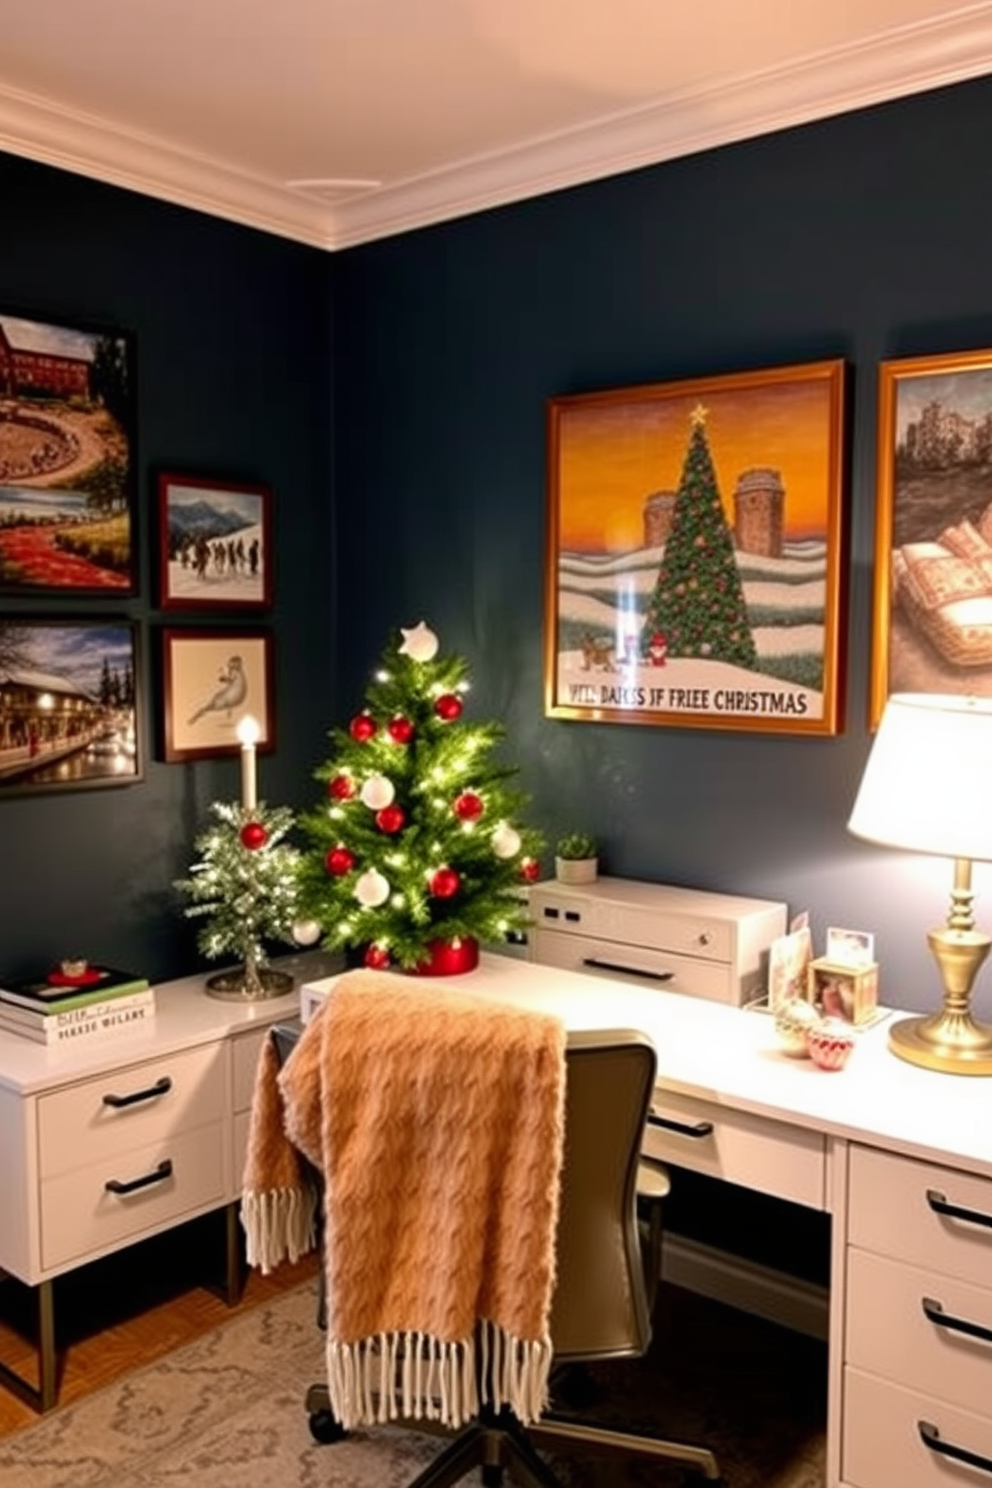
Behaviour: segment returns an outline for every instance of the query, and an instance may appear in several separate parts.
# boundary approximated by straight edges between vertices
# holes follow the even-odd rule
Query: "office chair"
[[[646,1228],[637,1217],[638,1177],[646,1188],[640,1149],[657,1067],[653,1046],[641,1033],[624,1030],[570,1033],[566,1053],[566,1115],[564,1159],[557,1239],[557,1274],[550,1328],[554,1354],[552,1402],[559,1368],[575,1363],[643,1356],[651,1340],[650,1305],[659,1268],[660,1229],[656,1212]],[[480,1467],[483,1485],[501,1485],[504,1470],[529,1488],[561,1488],[560,1481],[536,1450],[538,1446],[561,1453],[573,1448],[588,1453],[661,1459],[693,1469],[714,1484],[721,1475],[713,1453],[704,1447],[590,1425],[552,1409],[525,1429],[510,1411],[485,1408],[441,1450],[439,1455],[407,1488],[449,1488]],[[345,1435],[330,1413],[326,1388],[314,1385],[306,1397],[314,1438],[330,1442]],[[281,1054],[286,1055],[299,1031],[279,1029],[276,1035]],[[665,1177],[655,1178],[656,1193],[666,1191]]]

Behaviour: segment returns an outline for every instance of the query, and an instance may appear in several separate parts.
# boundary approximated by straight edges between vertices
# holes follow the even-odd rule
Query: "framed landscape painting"
[[[548,405],[548,505],[545,601],[545,710],[555,719],[830,735],[842,728],[843,583],[846,558],[843,518],[844,362],[832,361],[555,398]]]
[[[0,620],[0,795],[130,784],[143,778],[138,719],[138,662],[135,624],[121,620],[58,620],[8,617]]]
[[[125,332],[33,319],[0,310],[0,592],[15,595],[126,597],[136,591],[133,524],[134,461],[131,341]]]
[[[879,370],[879,420],[873,645],[870,709],[872,727],[877,726],[890,692],[914,692],[992,697],[992,353],[991,349],[883,362]]]
[[[164,609],[264,609],[272,604],[271,494],[267,487],[245,482],[229,482],[163,473],[158,480],[159,508],[160,602]]]

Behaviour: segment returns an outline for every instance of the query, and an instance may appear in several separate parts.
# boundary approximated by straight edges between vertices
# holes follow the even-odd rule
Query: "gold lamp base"
[[[944,987],[944,1006],[939,1014],[903,1019],[892,1025],[889,1038],[890,1050],[899,1057],[924,1068],[947,1073],[992,1076],[992,1027],[980,1023],[972,1017],[969,1006],[972,984],[992,945],[992,938],[974,930],[948,927],[929,932],[928,942],[940,969]]]

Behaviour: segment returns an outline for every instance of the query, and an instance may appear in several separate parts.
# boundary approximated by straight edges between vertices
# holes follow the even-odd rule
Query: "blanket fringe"
[[[284,1260],[293,1263],[314,1248],[315,1240],[316,1195],[312,1189],[289,1188],[261,1192],[245,1191],[241,1200],[241,1221],[246,1237],[246,1255],[249,1266],[258,1268],[267,1275]]]
[[[497,1410],[508,1406],[525,1426],[539,1417],[546,1406],[552,1353],[550,1340],[523,1342],[491,1322],[482,1321],[476,1338],[446,1342],[419,1331],[384,1333],[348,1344],[328,1339],[326,1353],[330,1403],[334,1416],[345,1430],[402,1419],[435,1421],[457,1430],[479,1412],[480,1396]]]

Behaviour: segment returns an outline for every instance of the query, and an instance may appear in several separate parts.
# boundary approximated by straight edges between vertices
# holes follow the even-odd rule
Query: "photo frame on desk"
[[[0,617],[0,798],[20,794],[86,789],[134,784],[143,778],[137,624],[123,619],[55,619],[9,616]]]
[[[215,630],[165,629],[162,633],[162,753],[166,763],[220,756],[240,750],[237,728],[242,719],[250,715],[259,725],[258,752],[272,752],[275,744],[274,662],[272,633],[261,630]]]
[[[871,726],[876,728],[891,692],[915,692],[992,697],[992,349],[881,362],[878,392],[878,489],[876,517],[873,639],[870,709]]]
[[[267,486],[249,482],[226,481],[164,472],[158,478],[159,530],[159,603],[165,610],[262,610],[270,607],[273,599],[271,493]]]
[[[829,361],[550,399],[547,412],[548,502],[545,604],[545,713],[556,719],[829,735],[841,729],[845,559],[843,508],[845,364]]]
[[[39,317],[4,308],[0,310],[0,387],[4,396],[0,418],[0,594],[28,597],[127,597],[137,592],[134,496],[134,379],[132,335],[123,329]]]

